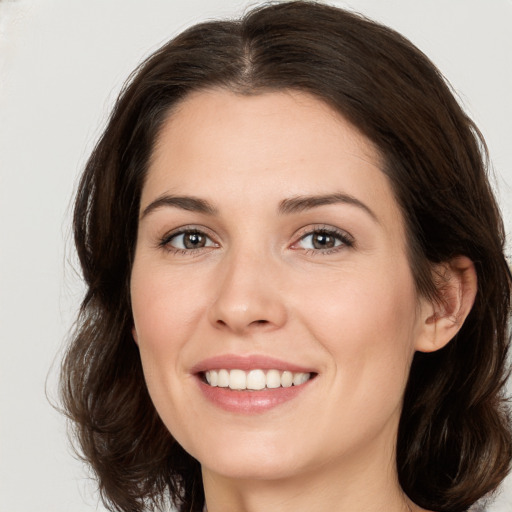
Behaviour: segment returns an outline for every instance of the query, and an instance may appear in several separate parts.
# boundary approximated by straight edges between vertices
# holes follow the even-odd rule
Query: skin
[[[472,304],[476,280],[471,262],[459,257],[446,265],[446,299],[440,307],[418,296],[407,257],[404,223],[375,147],[346,120],[317,99],[304,93],[284,91],[245,96],[217,89],[190,94],[168,118],[158,138],[141,198],[141,214],[131,285],[135,340],[139,345],[147,386],[156,408],[169,431],[187,451],[201,462],[209,512],[250,511],[420,511],[399,488],[395,464],[395,445],[402,397],[414,351],[438,350],[455,334]],[[266,355],[313,369],[318,374],[297,397],[263,413],[251,415],[226,411],[209,402],[200,391],[193,369],[201,360],[221,354]],[[365,206],[340,202],[280,214],[279,203],[291,197],[344,193]],[[207,201],[217,210],[215,214],[187,210],[170,204],[148,207],[164,195],[193,196]],[[351,243],[345,243],[335,235],[336,248],[324,249],[313,246],[311,233],[326,228],[339,230]],[[205,233],[206,246],[198,249],[183,249],[181,236],[170,237],[186,225]]]

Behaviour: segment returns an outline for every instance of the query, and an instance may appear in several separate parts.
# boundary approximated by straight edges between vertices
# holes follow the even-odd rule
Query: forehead
[[[191,93],[172,111],[160,132],[155,145],[142,195],[141,209],[161,194],[188,194],[203,197],[213,204],[222,205],[232,201],[246,207],[280,202],[287,197],[338,192],[350,194],[395,218],[399,213],[388,179],[381,170],[382,160],[376,147],[349,122],[323,101],[307,93],[292,91],[267,92],[254,95],[241,95],[221,88]]]
[[[355,127],[324,101],[308,93],[291,90],[273,91],[247,95],[240,94],[221,88],[212,88],[191,93],[173,108],[157,137],[152,162],[161,157],[165,157],[166,147],[174,143],[184,149],[199,141],[204,149],[209,143],[226,142],[222,138],[226,135],[232,136],[239,146],[243,144],[245,153],[252,145],[264,144],[257,149],[264,149],[266,154],[272,151],[274,157],[292,147],[295,152],[302,150],[308,151],[310,145],[319,145],[325,146],[332,144],[340,149],[343,145],[347,150],[356,149],[359,156],[371,161],[379,167],[381,159],[377,148]],[[277,131],[281,134],[279,140],[271,139],[270,135]],[[310,141],[308,145],[300,148],[298,142]],[[188,143],[184,148],[183,144],[186,138]]]

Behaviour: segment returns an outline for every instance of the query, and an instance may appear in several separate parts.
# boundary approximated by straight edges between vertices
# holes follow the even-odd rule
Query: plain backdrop
[[[104,509],[99,505],[95,484],[84,465],[73,456],[66,435],[66,422],[50,405],[45,394],[46,380],[49,397],[55,399],[58,361],[83,290],[74,268],[75,261],[70,236],[70,203],[78,175],[105,122],[109,109],[125,78],[140,61],[176,33],[200,19],[240,15],[249,4],[245,1],[221,0],[0,0],[0,437],[0,512],[83,512]],[[495,181],[509,234],[512,230],[512,97],[512,0],[353,0],[330,2],[357,10],[402,32],[432,58],[454,87],[465,107],[478,124],[487,140],[496,175]],[[512,483],[509,478],[498,501],[488,511],[512,512]]]

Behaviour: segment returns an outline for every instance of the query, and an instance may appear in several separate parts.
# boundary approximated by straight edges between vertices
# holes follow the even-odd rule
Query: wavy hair
[[[191,27],[160,48],[134,72],[123,89],[103,133],[85,167],[76,196],[73,222],[75,242],[87,290],[62,368],[61,395],[65,410],[72,422],[79,451],[96,472],[104,504],[114,511],[133,512],[162,509],[169,501],[181,511],[201,511],[204,499],[199,462],[186,453],[163,425],[147,393],[137,346],[133,340],[129,285],[135,247],[140,196],[153,146],[162,125],[177,103],[193,91],[219,86],[244,95],[288,89],[308,92],[334,108],[375,144],[384,159],[383,171],[389,179],[407,225],[409,259],[418,292],[434,300],[438,294],[432,266],[463,254],[474,262],[479,282],[475,304],[457,336],[442,351],[415,354],[406,388],[398,434],[396,460],[400,484],[407,495],[421,507],[442,512],[461,512],[497,487],[509,470],[512,454],[510,417],[503,391],[507,375],[508,320],[510,312],[511,274],[504,256],[504,231],[498,208],[487,178],[488,159],[485,144],[477,128],[463,111],[439,71],[416,47],[396,32],[356,14],[316,2],[294,1],[257,7],[238,20],[205,22]]]

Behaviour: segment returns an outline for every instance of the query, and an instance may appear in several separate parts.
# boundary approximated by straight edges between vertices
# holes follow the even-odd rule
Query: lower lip
[[[307,382],[298,386],[284,387],[254,391],[250,391],[246,390],[242,391],[232,390],[230,388],[212,387],[198,378],[199,386],[204,396],[212,403],[216,406],[226,411],[244,414],[257,414],[267,411],[292,400],[308,387],[313,379],[308,380]]]

